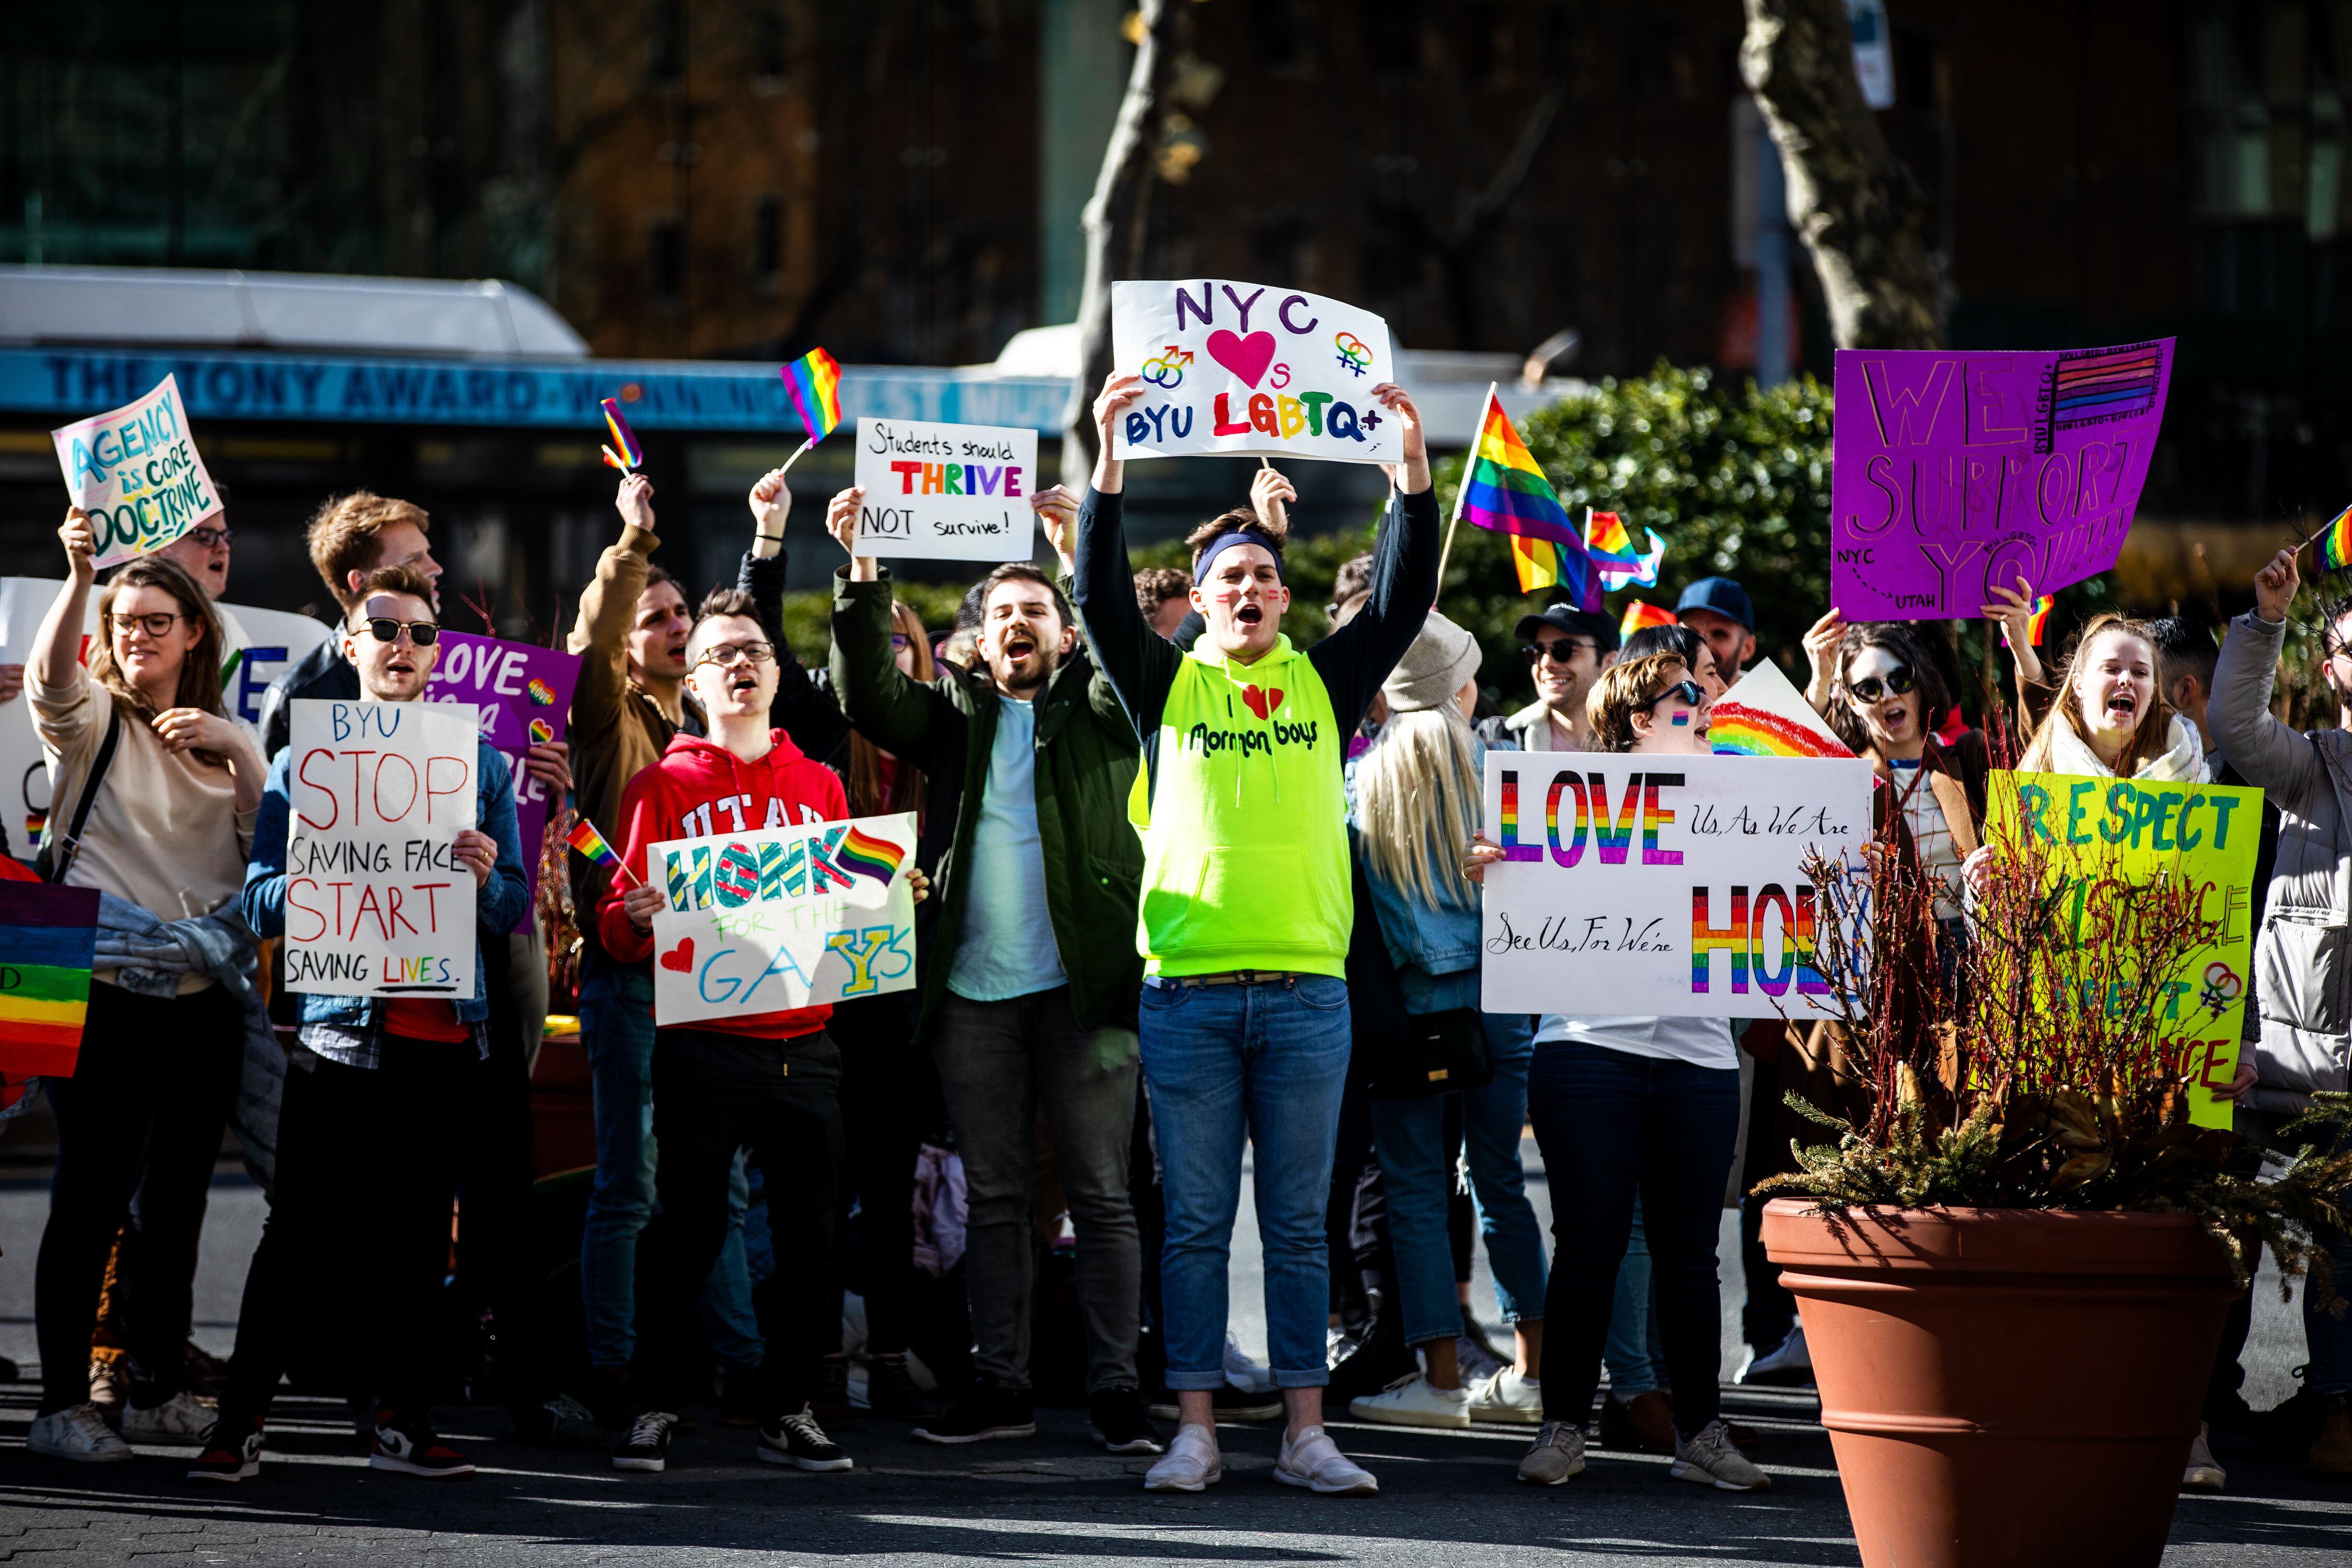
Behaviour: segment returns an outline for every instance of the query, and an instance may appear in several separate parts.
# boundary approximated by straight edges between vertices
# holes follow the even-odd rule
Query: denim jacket
[[[482,883],[476,903],[477,930],[509,931],[523,917],[529,894],[520,845],[513,781],[503,755],[485,742],[478,742],[478,826],[498,843],[498,859],[493,873]],[[289,845],[291,747],[280,750],[273,760],[255,830],[252,856],[238,905],[246,921],[259,937],[279,937],[285,933],[286,863]],[[302,1025],[327,1024],[373,1035],[381,1025],[385,998],[299,993],[298,1019]],[[484,966],[478,935],[475,960],[476,987],[471,998],[454,1002],[458,1022],[475,1026],[488,1017]]]
[[[1481,910],[1475,893],[1459,901],[1423,904],[1411,890],[1388,880],[1366,861],[1363,867],[1381,931],[1410,1013],[1414,1016],[1479,1006]],[[1357,833],[1353,762],[1348,771],[1351,840]],[[1456,863],[1462,846],[1441,846],[1439,864]],[[1474,763],[1482,771],[1486,745],[1474,742]]]

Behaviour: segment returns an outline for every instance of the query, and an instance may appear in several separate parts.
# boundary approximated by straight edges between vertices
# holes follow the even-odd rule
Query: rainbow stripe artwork
[[[528,700],[531,705],[543,707],[555,705],[555,692],[544,679],[533,678],[528,681],[527,689]]]
[[[853,824],[848,829],[833,858],[844,869],[886,884],[892,879],[905,859],[906,850],[894,841],[866,833]]]
[[[2315,535],[2311,542],[2315,569],[2323,573],[2342,573],[2352,567],[2352,507],[2347,507]]]
[[[621,868],[621,859],[589,819],[581,817],[566,837],[567,844],[593,863],[609,868]]]
[[[812,445],[821,440],[843,421],[838,392],[840,374],[838,363],[821,347],[779,369],[781,376]]]
[[[1552,587],[1563,588],[1580,608],[1597,612],[1601,606],[1601,582],[1583,541],[1556,493],[1490,388],[1476,439],[1467,458],[1454,513],[1485,529],[1513,536],[1512,554],[1523,594]],[[1548,552],[1533,547],[1538,542],[1554,546]]]
[[[553,726],[546,720],[535,717],[529,721],[528,733],[531,743],[535,745],[552,743],[554,738]]]
[[[1716,701],[1712,709],[1708,736],[1710,749],[1717,753],[1775,758],[1844,758],[1853,756],[1777,666],[1763,659]]]
[[[615,399],[606,398],[599,402],[613,442],[601,447],[604,463],[625,473],[633,472],[642,467],[644,459],[642,450]]]
[[[1630,638],[1637,632],[1649,626],[1665,626],[1678,625],[1675,613],[1636,598],[1627,603],[1620,626],[1621,639]]]
[[[98,889],[0,880],[0,952],[7,956],[0,967],[0,1072],[13,1084],[21,1077],[73,1075],[83,1034],[94,959],[100,901]]]
[[[2061,427],[2147,414],[2155,408],[2163,387],[2162,350],[2156,345],[2143,346],[2057,357],[2049,406],[2053,423]]]

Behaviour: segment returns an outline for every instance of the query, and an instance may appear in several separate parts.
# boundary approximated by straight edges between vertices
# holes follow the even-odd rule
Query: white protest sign
[[[1034,515],[1028,498],[1035,487],[1037,437],[1033,429],[865,418],[857,422],[855,482],[865,489],[856,538],[860,555],[953,558],[997,562],[1028,559],[1034,553]]]
[[[1334,299],[1253,284],[1208,279],[1194,281],[1123,281],[1113,284],[1114,368],[1144,378],[1146,395],[1127,409],[1114,432],[1113,455],[1120,459],[1208,454],[1366,462],[1399,462],[1403,448],[1397,423],[1369,396],[1371,387],[1396,379],[1388,328],[1381,317]]]
[[[224,509],[192,437],[174,376],[168,374],[157,386],[130,405],[51,432],[71,501],[89,513],[97,544],[96,564],[101,568],[154,551]]]
[[[348,995],[473,997],[478,882],[454,855],[456,835],[477,825],[478,715],[467,704],[299,700],[289,705],[290,777],[284,946],[288,990]]]
[[[912,859],[917,831],[912,813],[662,842],[647,850],[650,884],[667,890],[667,901],[655,915],[655,1017],[663,1026],[787,1010],[912,988],[915,984],[914,901],[902,868]]]
[[[1857,867],[1872,837],[1872,770],[1864,761],[1710,755],[1559,754],[1489,751],[1486,763],[1486,831],[1507,857],[1486,870],[1482,901],[1483,1007],[1489,1012],[1738,1017],[1818,1013],[1829,1006],[1828,989],[1812,964],[1820,897],[1802,868],[1809,851]]]

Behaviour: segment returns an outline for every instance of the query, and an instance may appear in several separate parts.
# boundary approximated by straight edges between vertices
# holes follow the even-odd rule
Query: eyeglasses
[[[770,643],[754,641],[741,644],[721,645],[709,648],[695,661],[695,668],[709,664],[726,668],[742,661],[756,666],[772,661],[775,651]]]
[[[437,624],[430,621],[404,622],[389,617],[368,617],[365,622],[366,627],[376,641],[386,644],[396,643],[404,629],[413,646],[419,647],[432,647],[436,642],[439,629]]]
[[[1693,679],[1686,679],[1661,692],[1650,700],[1653,708],[1671,698],[1678,699],[1694,707],[1703,702],[1705,696],[1703,689]]]
[[[128,636],[137,629],[143,629],[150,637],[159,638],[167,636],[175,623],[189,617],[178,613],[153,612],[142,614],[110,613],[108,618],[117,635]]]
[[[907,634],[895,632],[890,635],[890,645],[894,651],[903,651],[912,646],[913,639]]]
[[[1532,643],[1522,646],[1521,654],[1531,666],[1549,658],[1553,663],[1564,666],[1573,663],[1579,656],[1589,652],[1597,655],[1598,644],[1581,639],[1563,637],[1546,643]]]
[[[1866,677],[1850,683],[1848,689],[1854,697],[1866,703],[1877,701],[1884,692],[1898,696],[1912,692],[1916,684],[1913,673],[1906,666],[1895,666],[1885,678]]]
[[[236,537],[235,531],[227,528],[195,527],[189,529],[184,536],[194,541],[199,547],[209,550],[232,545]]]

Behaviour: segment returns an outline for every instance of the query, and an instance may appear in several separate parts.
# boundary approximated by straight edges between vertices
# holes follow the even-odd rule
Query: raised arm
[[[79,682],[81,631],[85,624],[89,593],[95,578],[95,534],[86,510],[73,506],[58,531],[68,555],[68,574],[37,632],[33,652],[32,680],[37,686],[56,692]]]
[[[936,705],[945,700],[898,667],[892,644],[892,584],[872,557],[857,557],[853,552],[864,490],[855,486],[837,493],[827,510],[826,529],[852,557],[849,569],[835,573],[830,670],[847,722],[882,750],[929,771],[935,763],[929,754]]]
[[[1151,629],[1136,600],[1131,563],[1123,533],[1123,463],[1111,456],[1114,427],[1123,409],[1144,392],[1139,376],[1113,374],[1093,405],[1100,446],[1089,490],[1079,506],[1071,565],[1074,608],[1097,663],[1140,737],[1156,733],[1182,654]]]
[[[1350,731],[1369,709],[1382,682],[1418,637],[1436,599],[1443,527],[1432,485],[1423,426],[1410,396],[1393,384],[1383,384],[1371,394],[1401,424],[1404,459],[1391,471],[1396,489],[1387,509],[1374,552],[1370,596],[1364,607],[1344,626],[1307,651],[1330,693],[1336,716]]]
[[[622,479],[614,503],[625,523],[620,539],[603,552],[591,583],[582,591],[576,622],[569,640],[569,650],[584,658],[573,700],[572,723],[579,742],[593,743],[618,719],[627,689],[625,637],[647,578],[652,552],[657,547],[651,481],[639,472]]]
[[[2303,812],[2318,791],[2330,787],[2313,747],[2300,734],[2272,715],[2269,707],[2288,613],[2299,584],[2294,551],[2283,551],[2255,575],[2256,607],[2232,622],[2217,658],[2207,720],[2229,764],[2251,784],[2264,789],[2282,808]]]
[[[781,539],[792,500],[780,468],[762,476],[750,492],[749,502],[755,524],[754,542],[740,561],[738,587],[754,600],[755,614],[775,653],[780,680],[770,711],[771,727],[782,728],[803,754],[830,766],[839,762],[850,728],[839,706],[816,687],[786,640],[782,606],[788,563]]]

